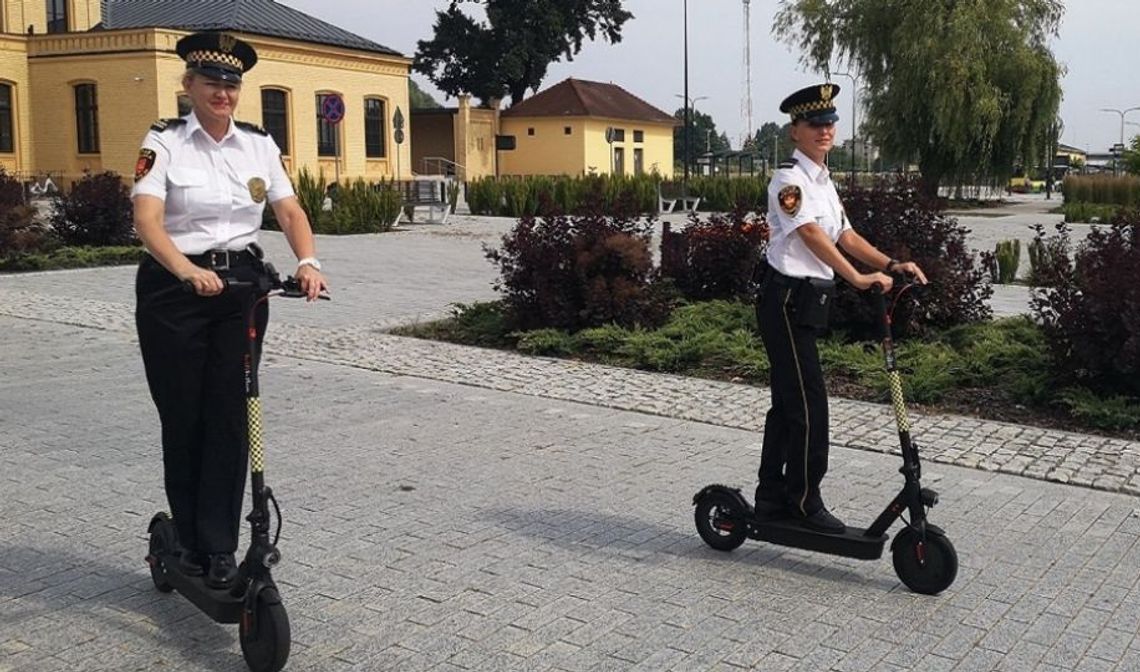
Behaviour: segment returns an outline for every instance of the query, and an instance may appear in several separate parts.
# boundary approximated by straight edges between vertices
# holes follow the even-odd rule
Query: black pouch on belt
[[[798,326],[812,328],[820,331],[825,330],[828,324],[829,310],[835,291],[836,281],[814,278],[805,278],[796,289],[795,304],[796,322]]]

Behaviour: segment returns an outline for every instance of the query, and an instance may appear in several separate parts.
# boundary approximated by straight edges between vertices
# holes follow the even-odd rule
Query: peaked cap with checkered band
[[[790,115],[793,123],[802,119],[814,125],[824,125],[834,123],[839,120],[834,101],[841,89],[837,84],[825,83],[800,89],[786,98],[780,105],[780,111]]]
[[[214,79],[237,83],[241,82],[243,73],[253,68],[257,61],[257,54],[251,45],[226,33],[212,32],[199,32],[181,38],[176,45],[177,54],[186,61],[188,69]]]

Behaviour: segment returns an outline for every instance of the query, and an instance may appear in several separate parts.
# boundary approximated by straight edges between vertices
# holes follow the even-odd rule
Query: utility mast
[[[744,29],[743,38],[743,93],[741,101],[741,113],[744,129],[740,145],[742,149],[745,143],[753,138],[753,125],[751,61],[750,54],[750,0],[743,0],[743,25]]]

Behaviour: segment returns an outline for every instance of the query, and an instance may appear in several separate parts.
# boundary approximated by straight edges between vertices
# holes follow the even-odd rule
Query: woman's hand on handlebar
[[[867,290],[877,285],[881,293],[886,294],[892,289],[893,283],[893,278],[889,275],[878,272],[874,272],[867,274],[859,274],[850,282],[855,288],[861,291]]]
[[[328,285],[326,280],[321,273],[310,265],[303,265],[298,268],[295,274],[295,278],[300,286],[301,290],[306,295],[306,300],[311,302],[319,298],[322,291],[328,291]]]
[[[225,284],[222,280],[214,271],[196,266],[191,266],[191,270],[182,276],[182,282],[192,287],[194,292],[200,296],[215,296],[221,294],[225,289]]]
[[[928,284],[928,281],[921,268],[914,262],[902,262],[892,265],[890,270],[895,273],[901,273],[914,278],[922,285]]]

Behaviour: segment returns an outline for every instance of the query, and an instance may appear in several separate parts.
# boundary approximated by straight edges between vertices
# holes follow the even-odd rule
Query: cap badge
[[[231,35],[225,34],[220,34],[218,40],[218,45],[220,50],[224,53],[231,53],[236,45],[237,39]]]
[[[825,84],[820,87],[820,96],[822,101],[826,103],[829,102],[832,97],[833,93],[833,86],[829,84]]]

